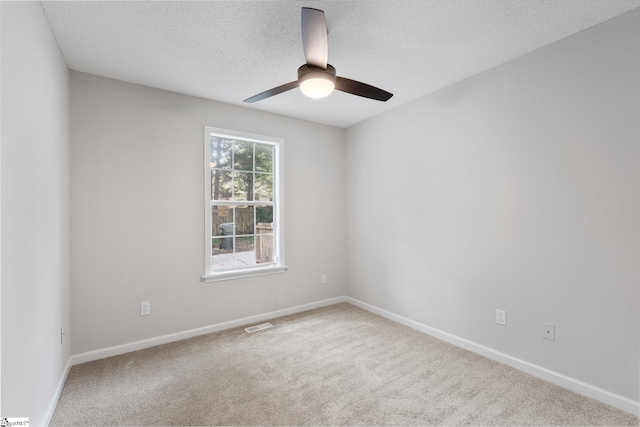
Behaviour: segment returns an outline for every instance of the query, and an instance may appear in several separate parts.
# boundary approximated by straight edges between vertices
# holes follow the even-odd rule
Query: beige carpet
[[[75,366],[71,370],[52,420],[53,425],[430,425],[639,425],[637,417],[569,391],[347,304],[343,303],[273,320],[273,328],[250,334],[238,328]]]

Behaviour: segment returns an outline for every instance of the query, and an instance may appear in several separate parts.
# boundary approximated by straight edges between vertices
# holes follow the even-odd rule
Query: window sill
[[[243,270],[238,270],[234,271],[213,273],[208,275],[202,276],[202,281],[206,283],[238,279],[271,274],[283,273],[288,270],[288,266],[270,266],[268,267],[262,267]]]

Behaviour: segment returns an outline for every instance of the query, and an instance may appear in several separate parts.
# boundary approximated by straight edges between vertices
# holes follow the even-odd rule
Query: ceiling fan
[[[384,102],[391,98],[393,94],[373,86],[360,82],[335,75],[337,70],[327,62],[328,56],[328,46],[326,21],[324,11],[316,9],[303,7],[301,15],[302,40],[306,63],[298,69],[298,80],[273,88],[244,100],[244,102],[251,103],[262,100],[298,87],[307,96],[311,98],[323,98],[329,95],[334,89],[355,95]]]

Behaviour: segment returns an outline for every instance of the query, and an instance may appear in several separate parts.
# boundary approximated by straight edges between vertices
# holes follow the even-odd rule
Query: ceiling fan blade
[[[303,7],[301,15],[301,19],[302,39],[304,52],[307,64],[323,68],[327,68],[328,54],[328,46],[326,21],[324,12],[321,10]]]
[[[371,99],[385,102],[393,96],[393,94],[373,86],[360,82],[342,77],[336,77],[335,88],[337,90],[359,96]]]
[[[262,100],[298,87],[299,85],[298,81],[294,81],[271,89],[270,89],[259,94],[253,96],[244,100],[243,102],[250,103],[254,103],[254,102]]]

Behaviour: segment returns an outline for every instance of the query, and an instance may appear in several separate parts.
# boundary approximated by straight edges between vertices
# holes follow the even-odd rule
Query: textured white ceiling
[[[43,7],[69,68],[84,72],[340,127],[346,127],[444,87],[640,6],[639,0],[388,0],[384,1],[215,1],[195,2],[99,1],[43,2]],[[368,83],[394,93],[394,98],[384,103],[337,92],[322,100],[307,99],[296,89],[253,104],[243,104],[242,100],[272,87],[296,80],[298,67],[304,63],[300,31],[300,15],[303,5],[325,10],[329,35],[329,63],[336,67],[338,75]]]

